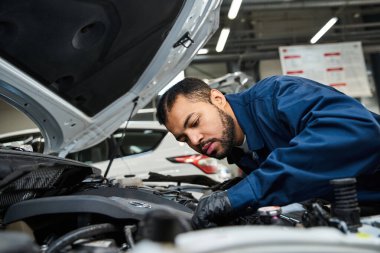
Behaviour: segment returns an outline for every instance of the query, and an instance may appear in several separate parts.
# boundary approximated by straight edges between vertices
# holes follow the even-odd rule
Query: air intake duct
[[[357,232],[357,228],[361,226],[360,217],[360,209],[358,205],[356,186],[356,178],[344,178],[342,179],[335,179],[330,181],[330,183],[334,188],[334,197],[335,199],[332,205],[332,216],[336,217],[343,221],[347,223],[348,229],[352,232]]]

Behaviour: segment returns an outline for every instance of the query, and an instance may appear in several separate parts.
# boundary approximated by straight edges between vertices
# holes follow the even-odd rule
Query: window
[[[4,138],[0,140],[0,145],[4,147],[22,147],[22,145],[28,145],[32,146],[33,150],[33,152],[43,153],[44,147],[44,140],[40,133],[31,133],[29,134],[22,134],[14,136]]]
[[[129,129],[125,134],[125,138],[120,148],[120,152],[122,156],[126,156],[146,152],[152,150],[157,147],[166,134],[166,131],[157,130],[137,129]],[[113,137],[117,143],[120,143],[121,139],[123,136],[122,129],[113,134]]]
[[[152,150],[157,147],[166,134],[166,131],[158,130],[134,129],[128,129],[125,134],[125,138],[123,143],[119,150],[117,150],[116,157],[128,156],[145,152]],[[120,143],[123,136],[123,130],[121,129],[112,134],[112,138],[107,139],[93,147],[77,152],[71,153],[67,155],[67,158],[87,163],[94,163],[109,160],[113,149],[112,146],[112,142],[116,143]]]
[[[70,153],[65,157],[74,160],[80,161],[86,163],[94,163],[108,160],[110,156],[110,146],[109,139],[107,139],[92,147],[76,152]]]
[[[115,157],[127,156],[146,152],[155,149],[166,135],[167,131],[163,130],[141,129],[128,129],[125,134],[125,138],[120,149],[117,150]],[[94,163],[109,160],[112,152],[113,152],[113,143],[120,143],[123,136],[123,129],[118,129],[112,136],[112,138],[108,138],[100,143],[90,148],[80,151],[68,154],[66,158],[79,161],[86,163]],[[13,146],[18,147],[22,145],[32,145],[34,153],[35,152],[43,153],[44,145],[44,140],[40,133],[32,133],[28,134],[22,134],[1,139],[0,142],[2,146],[7,147]]]

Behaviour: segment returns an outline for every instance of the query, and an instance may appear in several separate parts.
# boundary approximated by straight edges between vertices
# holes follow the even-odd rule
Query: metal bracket
[[[181,45],[185,47],[185,48],[189,48],[194,42],[190,37],[190,36],[189,32],[186,32],[173,46],[173,48],[175,48]]]

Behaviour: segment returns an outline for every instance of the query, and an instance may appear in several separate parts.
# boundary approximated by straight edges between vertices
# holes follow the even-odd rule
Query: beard
[[[232,149],[235,145],[235,127],[234,122],[232,117],[217,107],[215,106],[219,114],[223,128],[222,136],[219,140],[219,138],[213,138],[206,141],[207,142],[220,142],[222,149],[221,151],[212,156],[218,159],[222,159],[226,157],[231,151]],[[203,146],[205,142],[201,144]]]

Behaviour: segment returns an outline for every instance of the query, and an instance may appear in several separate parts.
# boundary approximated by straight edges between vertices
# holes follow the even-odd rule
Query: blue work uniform
[[[351,177],[357,177],[358,201],[369,202],[380,202],[380,116],[369,111],[355,99],[345,95],[335,89],[305,78],[286,76],[273,76],[263,80],[242,93],[225,95],[243,131],[251,154],[246,154],[235,163],[243,169],[247,174],[245,178],[227,191],[232,207],[236,209],[250,207],[254,208],[271,205],[283,205],[315,198],[333,199],[333,191],[328,182],[332,179]]]

